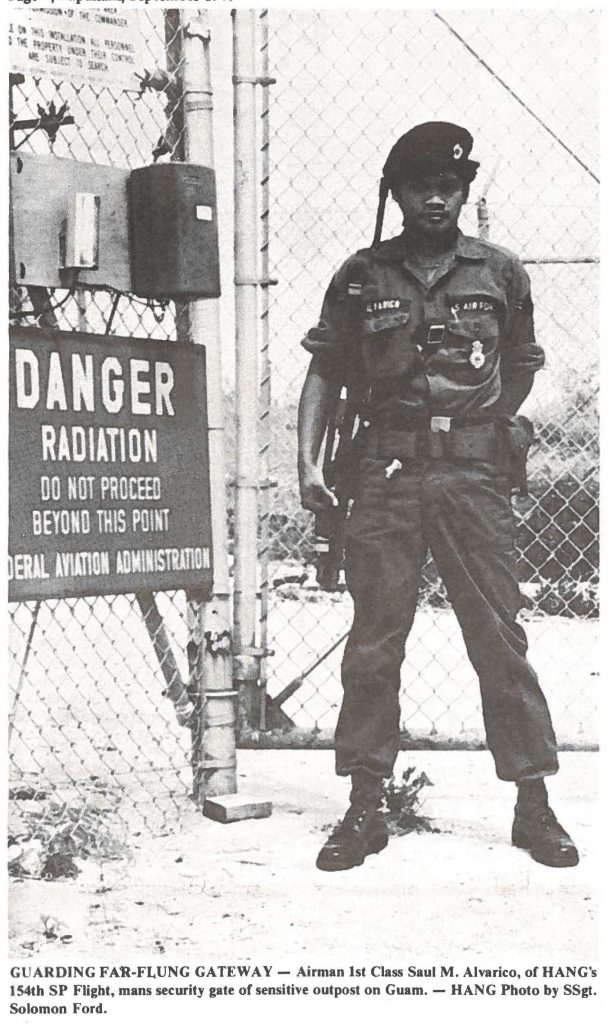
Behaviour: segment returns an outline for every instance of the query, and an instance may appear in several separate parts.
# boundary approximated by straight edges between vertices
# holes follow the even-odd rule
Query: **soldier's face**
[[[407,232],[411,232],[430,239],[440,239],[454,234],[464,201],[464,185],[460,178],[452,171],[418,175],[407,178],[391,192],[402,212],[404,225]]]

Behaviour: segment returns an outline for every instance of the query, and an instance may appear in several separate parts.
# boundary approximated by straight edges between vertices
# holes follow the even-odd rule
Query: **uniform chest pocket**
[[[417,351],[411,337],[413,332],[411,300],[407,298],[381,294],[376,290],[365,288],[361,300],[361,310],[360,327],[363,362],[368,376],[374,379],[407,373],[410,368]]]
[[[411,318],[411,300],[402,298],[371,298],[364,295],[362,301],[362,332],[365,337],[369,337],[374,340],[385,340],[381,336],[384,332],[406,327],[409,323]]]
[[[453,375],[464,384],[471,384],[482,381],[494,373],[498,358],[498,344],[500,332],[500,325],[496,307],[491,298],[483,296],[463,296],[448,298],[449,311],[444,332],[444,344],[439,347],[437,362],[441,367],[451,367]]]
[[[450,334],[458,338],[463,338],[472,342],[478,340],[482,342],[493,343],[498,341],[500,329],[497,306],[490,297],[482,296],[456,296],[449,298],[449,315],[447,321],[447,329]]]

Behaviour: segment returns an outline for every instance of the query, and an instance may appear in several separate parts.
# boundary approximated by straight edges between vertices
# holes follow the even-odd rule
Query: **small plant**
[[[437,832],[440,830],[433,826],[429,818],[419,813],[422,802],[421,792],[424,787],[434,785],[424,772],[416,775],[416,768],[411,767],[403,772],[401,781],[397,783],[394,778],[384,783],[384,796],[387,809],[384,814],[390,833],[394,835],[402,835],[412,832]]]
[[[90,804],[69,805],[62,802],[51,802],[44,810],[27,813],[19,830],[9,837],[9,874],[15,877],[35,877],[49,879],[64,877],[75,877],[80,873],[76,860],[81,859],[116,860],[128,856],[129,851],[125,844],[114,835],[108,825],[106,812]]]

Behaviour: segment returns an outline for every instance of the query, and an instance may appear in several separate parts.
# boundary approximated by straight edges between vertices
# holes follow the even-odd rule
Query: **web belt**
[[[396,459],[432,458],[437,459],[470,459],[490,462],[496,460],[498,449],[495,423],[490,421],[473,424],[455,424],[451,417],[432,416],[428,426],[419,425],[411,427],[372,427],[370,442],[368,449],[373,457]]]

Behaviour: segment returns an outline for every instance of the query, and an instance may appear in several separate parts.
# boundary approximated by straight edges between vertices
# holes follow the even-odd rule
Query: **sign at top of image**
[[[141,19],[117,8],[99,10],[77,7],[35,9],[20,7],[12,10],[9,27],[10,64],[13,71],[21,71],[31,75],[59,78],[70,78],[93,83],[136,88],[138,84],[137,74],[141,74],[143,68],[153,66],[157,57],[149,50],[145,37],[154,38],[154,33],[142,31]]]

